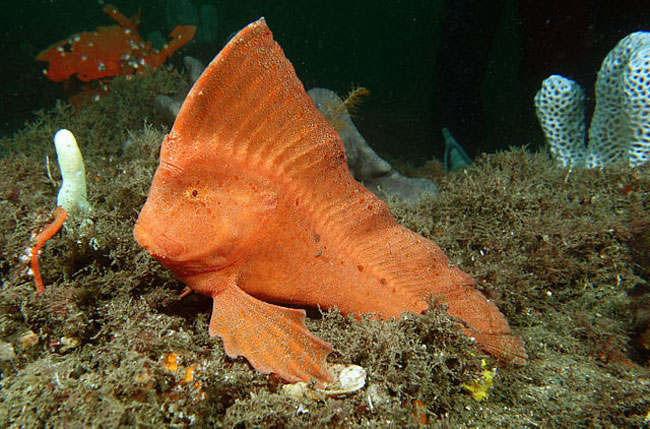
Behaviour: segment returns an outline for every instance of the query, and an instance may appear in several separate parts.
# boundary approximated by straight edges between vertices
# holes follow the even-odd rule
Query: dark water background
[[[194,42],[182,51],[207,62],[218,52],[231,34],[261,16],[265,16],[268,24],[307,88],[323,86],[344,94],[354,85],[366,86],[371,92],[355,120],[368,140],[381,154],[420,163],[434,156],[441,158],[443,147],[440,129],[447,126],[472,156],[524,143],[536,149],[543,141],[535,116],[532,98],[544,78],[555,73],[577,80],[585,89],[588,100],[592,100],[596,74],[605,55],[623,37],[633,31],[650,29],[650,1],[508,0],[480,1],[411,1],[385,0],[363,1],[270,1],[226,1],[186,0],[198,10],[201,5],[212,4],[216,8],[218,20],[213,44]],[[0,135],[10,134],[33,116],[33,110],[50,107],[61,96],[64,84],[51,82],[41,73],[45,64],[33,60],[39,51],[72,34],[115,23],[101,11],[104,3],[95,1],[2,0],[0,17],[1,29],[0,101],[2,108]],[[130,16],[142,9],[140,33],[145,39],[151,31],[159,30],[165,35],[183,19],[180,12],[169,23],[167,16],[173,1],[112,1],[124,15]],[[177,54],[172,61],[179,66],[182,55]]]

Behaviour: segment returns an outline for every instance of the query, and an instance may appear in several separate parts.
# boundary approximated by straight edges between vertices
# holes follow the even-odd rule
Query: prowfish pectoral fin
[[[245,293],[232,282],[213,297],[213,310],[210,322],[209,332],[211,336],[219,335],[224,343],[226,354],[232,358],[243,355],[253,367],[263,373],[275,373],[288,382],[308,381],[313,378],[319,383],[332,381],[332,377],[326,367],[326,357],[332,350],[331,345],[310,333],[304,324],[305,310],[285,308],[261,301]]]

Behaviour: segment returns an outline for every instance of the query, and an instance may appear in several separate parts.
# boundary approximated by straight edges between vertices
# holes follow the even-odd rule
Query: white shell
[[[288,396],[298,399],[308,398],[309,399],[322,399],[328,397],[332,397],[343,396],[357,391],[364,387],[367,375],[365,369],[357,365],[334,364],[329,367],[330,372],[334,377],[335,382],[327,384],[320,388],[312,386],[305,382],[299,382],[282,386],[283,392]]]

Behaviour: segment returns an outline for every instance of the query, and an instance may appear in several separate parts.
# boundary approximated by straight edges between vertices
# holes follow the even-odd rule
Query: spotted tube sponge
[[[595,91],[596,104],[588,134],[588,143],[585,145],[585,111],[583,90],[576,82],[558,75],[553,75],[543,81],[542,86],[535,96],[535,103],[538,120],[544,133],[551,157],[564,167],[602,168],[615,163],[624,163],[632,167],[637,167],[650,161],[650,32],[635,32],[623,38],[605,58],[598,74]]]
[[[537,93],[535,97],[536,110],[539,121],[548,143],[548,149],[552,158],[565,167],[576,164],[580,165],[584,163],[587,150],[585,143],[585,118],[584,93],[581,87],[574,81],[559,75],[553,75],[543,81],[542,87]]]

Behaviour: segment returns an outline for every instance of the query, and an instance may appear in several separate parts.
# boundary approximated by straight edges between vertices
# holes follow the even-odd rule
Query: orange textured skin
[[[427,309],[426,298],[432,294],[447,304],[449,313],[460,320],[467,335],[474,337],[483,349],[503,360],[523,365],[526,357],[521,338],[510,334],[509,326],[500,311],[473,287],[473,279],[454,266],[437,245],[396,223],[385,204],[353,179],[346,166],[344,147],[339,137],[314,106],[262,18],[240,31],[211,63],[190,92],[161,150],[161,159],[146,203],[133,230],[137,241],[195,291],[212,297],[214,305],[209,334],[221,336],[228,356],[244,355],[260,372],[274,372],[288,381],[308,380],[331,381],[324,361],[332,346],[313,336],[304,326],[304,311],[280,307],[264,301],[329,308],[336,305],[344,314],[374,314],[386,319],[406,311],[420,313]]]

